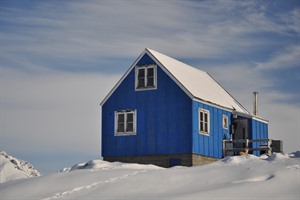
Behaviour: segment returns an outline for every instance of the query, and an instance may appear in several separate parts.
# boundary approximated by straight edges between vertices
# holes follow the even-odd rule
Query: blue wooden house
[[[257,116],[251,114],[235,99],[213,78],[207,73],[150,49],[145,49],[101,103],[102,109],[102,155],[105,161],[114,161],[144,163],[149,163],[167,167],[177,165],[184,165],[188,166],[204,164],[219,159],[223,157],[223,139],[268,139],[268,121]]]

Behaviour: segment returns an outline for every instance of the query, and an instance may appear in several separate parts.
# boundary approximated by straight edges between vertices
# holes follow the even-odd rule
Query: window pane
[[[154,75],[154,68],[148,68],[147,71],[147,77],[153,77]]]
[[[145,69],[138,69],[138,78],[144,78],[145,76]]]
[[[206,123],[208,120],[207,115],[208,117],[207,113],[204,113],[204,117],[205,115],[204,120]]]
[[[200,115],[200,121],[203,121],[203,114],[204,114],[201,110]]]
[[[148,78],[147,83],[147,87],[154,87],[154,78],[152,77],[153,78]]]
[[[133,113],[127,113],[127,124],[129,122],[133,122]]]
[[[204,124],[205,128],[204,126],[204,132],[206,132],[207,134],[208,130],[208,124],[206,123]]]
[[[123,113],[119,113],[118,116],[118,124],[120,122],[124,123],[124,114]]]
[[[138,78],[138,86],[136,87],[141,88],[145,87],[145,79],[143,78]]]
[[[133,132],[133,122],[128,123],[130,122],[128,122],[126,126],[126,132]]]
[[[133,132],[134,115],[131,111],[131,113],[127,113],[127,117],[126,128],[126,132]]]
[[[118,116],[118,121],[117,132],[124,132],[124,114],[123,113],[119,113]]]
[[[125,132],[124,129],[124,123],[118,123],[118,128],[117,132]]]
[[[202,120],[200,123],[200,131],[204,131],[204,128]]]

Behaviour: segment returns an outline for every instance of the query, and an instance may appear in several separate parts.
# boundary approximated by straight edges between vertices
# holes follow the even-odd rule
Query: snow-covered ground
[[[26,161],[21,160],[13,157],[7,154],[7,153],[3,151],[1,152],[0,153],[0,183],[7,181],[24,178],[40,176],[40,174],[31,164]]]
[[[1,194],[1,199],[100,199],[223,199],[300,199],[300,182],[299,171],[300,151],[293,154],[274,154],[270,157],[240,156],[228,157],[221,160],[204,166],[192,167],[175,167],[167,169],[151,165],[128,164],[116,162],[112,163],[99,160],[94,160],[87,163],[79,164],[72,167],[63,169],[62,172],[33,178],[21,179],[5,182],[0,184]]]

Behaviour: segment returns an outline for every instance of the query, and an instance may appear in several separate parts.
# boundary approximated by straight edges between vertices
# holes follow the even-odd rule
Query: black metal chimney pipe
[[[253,100],[253,115],[256,115],[254,116],[258,115],[258,93],[260,92],[253,92],[254,97],[253,95],[254,99]]]

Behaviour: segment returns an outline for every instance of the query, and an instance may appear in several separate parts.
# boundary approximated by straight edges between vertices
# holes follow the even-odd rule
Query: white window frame
[[[136,91],[147,90],[152,90],[157,89],[157,65],[153,64],[149,65],[147,65],[137,66],[135,68],[135,89]],[[145,71],[145,78],[144,83],[145,87],[138,87],[138,75],[139,69],[144,69]],[[153,82],[154,86],[147,86],[148,80],[147,76],[148,70],[148,69],[152,68],[153,70]]]
[[[199,107],[198,114],[198,124],[199,134],[203,134],[204,135],[209,136],[210,132],[210,115],[209,110],[204,109],[200,108]],[[205,113],[207,116],[207,121],[205,121]],[[201,121],[201,115],[203,116]],[[206,124],[206,129],[205,127]]]
[[[136,135],[136,117],[137,111],[135,110],[117,110],[119,111],[115,111],[115,116],[114,131],[115,136],[121,136]],[[127,119],[127,114],[133,114],[133,131],[127,131],[127,124],[128,126]],[[124,114],[124,131],[122,132],[121,133],[118,129],[119,119],[119,114]]]
[[[227,115],[223,115],[222,118],[222,125],[223,129],[229,130],[228,129],[229,126],[227,125],[229,125],[228,120],[228,116]]]

